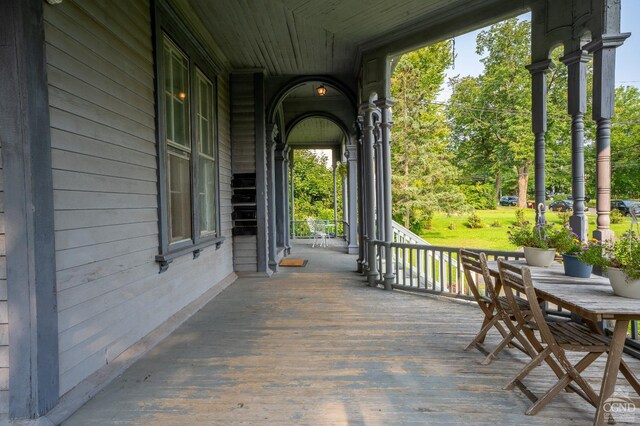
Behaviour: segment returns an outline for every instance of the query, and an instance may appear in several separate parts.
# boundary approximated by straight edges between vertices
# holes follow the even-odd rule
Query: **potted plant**
[[[524,255],[528,265],[533,266],[541,266],[546,267],[550,266],[554,259],[557,246],[559,242],[559,235],[558,231],[554,230],[553,226],[543,221],[539,221],[536,225],[532,226],[529,222],[525,222],[511,226],[508,235],[509,241],[516,246],[522,246],[524,250]]]
[[[594,249],[594,255],[589,258],[587,254],[581,256],[583,261],[587,261],[596,266],[602,267],[606,271],[615,294],[625,297],[631,298],[640,299],[640,235],[632,231],[629,231],[619,238],[612,242],[605,242],[601,245],[600,254]]]
[[[598,240],[593,240],[591,244],[582,242],[578,236],[572,232],[569,226],[565,225],[561,229],[557,231],[556,239],[557,243],[556,248],[562,255],[565,275],[574,277],[585,278],[590,277],[593,268],[592,264],[584,262],[580,257],[586,250],[594,251],[593,242]]]

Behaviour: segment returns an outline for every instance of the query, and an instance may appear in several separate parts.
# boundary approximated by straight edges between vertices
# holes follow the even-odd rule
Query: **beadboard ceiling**
[[[396,53],[474,29],[523,12],[530,0],[174,0],[191,9],[193,18],[200,20],[225,58],[233,69],[262,68],[270,75],[330,74],[355,74],[362,51],[387,45]]]
[[[322,148],[332,148],[340,145],[345,136],[342,131],[337,125],[325,118],[317,117],[310,117],[300,122],[293,128],[289,134],[287,141],[290,146],[297,148],[312,147],[317,149]]]

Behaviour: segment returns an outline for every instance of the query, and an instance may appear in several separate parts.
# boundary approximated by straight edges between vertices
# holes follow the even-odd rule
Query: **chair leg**
[[[482,343],[487,333],[492,327],[497,326],[498,317],[496,316],[489,318],[485,316],[485,320],[481,329],[475,337],[467,346],[463,351],[467,351],[478,344]]]
[[[520,381],[526,377],[531,371],[542,363],[551,353],[551,347],[547,347],[539,353],[503,388],[506,390],[512,390],[515,386],[516,382]]]
[[[598,397],[593,389],[582,377],[580,373],[596,360],[601,354],[601,352],[595,352],[589,353],[584,357],[573,367],[553,386],[524,413],[527,415],[535,415],[550,401],[561,391],[574,381],[581,387],[585,394],[581,392],[575,392],[596,407],[598,402]]]

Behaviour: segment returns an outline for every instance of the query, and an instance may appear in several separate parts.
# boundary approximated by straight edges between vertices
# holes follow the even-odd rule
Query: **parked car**
[[[548,208],[552,211],[563,212],[572,211],[573,206],[573,202],[570,200],[558,200],[549,204]]]
[[[518,197],[516,196],[502,196],[500,199],[500,205],[503,206],[513,206],[517,205]]]
[[[639,202],[632,200],[612,200],[611,203],[611,210],[615,209],[620,211],[623,215],[628,216],[630,215],[630,209],[635,206]]]

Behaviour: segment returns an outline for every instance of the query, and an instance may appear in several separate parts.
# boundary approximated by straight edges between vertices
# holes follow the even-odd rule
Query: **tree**
[[[453,93],[448,110],[458,154],[462,153],[469,156],[468,168],[490,170],[494,180],[496,201],[502,182],[503,175],[510,169],[515,170],[517,174],[519,207],[526,206],[528,180],[533,158],[530,111],[531,107],[531,89],[530,76],[525,67],[529,62],[530,23],[513,18],[492,26],[478,34],[476,52],[480,55],[487,54],[481,61],[484,65],[484,73],[477,78],[469,77],[453,81]],[[465,110],[460,109],[461,104]]]
[[[637,87],[623,86],[617,88],[615,94],[615,115],[613,120],[611,140],[612,182],[612,192],[616,197],[627,198],[640,198],[640,91]]]
[[[309,150],[294,150],[294,181],[295,215],[296,220],[303,220],[310,216],[316,218],[327,220],[333,220],[334,216],[333,201],[333,179],[332,170],[327,167],[328,159],[326,155]],[[341,218],[342,204],[341,199],[342,189],[342,179],[338,178],[337,183],[338,205],[338,217]]]
[[[419,232],[422,227],[430,227],[430,220],[435,210],[451,211],[460,207],[464,201],[463,196],[453,184],[457,175],[457,168],[451,163],[452,153],[446,149],[450,132],[445,120],[443,107],[435,102],[445,77],[445,71],[453,62],[452,42],[446,41],[402,55],[391,79],[391,94],[396,103],[394,107],[394,125],[392,129],[392,180],[393,214],[396,219],[415,232]]]

